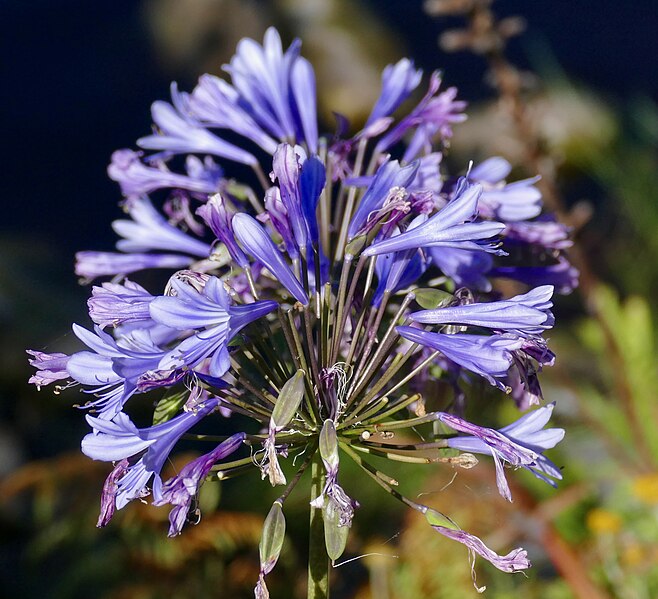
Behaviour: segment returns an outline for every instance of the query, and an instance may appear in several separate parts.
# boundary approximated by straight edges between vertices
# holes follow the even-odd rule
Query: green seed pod
[[[441,290],[429,288],[419,288],[414,291],[416,301],[423,309],[434,309],[447,306],[450,303],[455,299],[453,295],[447,292]]]
[[[304,393],[304,378],[305,374],[303,370],[298,370],[293,377],[284,384],[279,395],[271,415],[270,427],[280,430],[288,425],[294,417],[301,403]]]
[[[341,557],[345,549],[349,533],[350,526],[339,526],[339,514],[338,510],[334,509],[329,501],[325,501],[325,505],[322,509],[324,525],[325,542],[327,553],[332,562],[332,564]]]
[[[450,529],[455,530],[459,530],[461,529],[446,516],[440,512],[437,511],[430,508],[426,508],[427,511],[424,512],[425,517],[429,524],[433,526],[439,526]]]
[[[285,536],[286,523],[282,509],[282,505],[279,501],[275,501],[272,506],[264,522],[262,534],[259,546],[261,574],[265,575],[271,572],[278,560]]]
[[[334,422],[330,418],[324,421],[322,429],[319,436],[319,449],[320,455],[327,469],[332,469],[337,470],[339,462],[337,435]]]

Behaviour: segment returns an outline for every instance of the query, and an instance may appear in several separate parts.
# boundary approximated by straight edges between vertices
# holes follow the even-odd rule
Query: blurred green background
[[[508,42],[507,56],[519,69],[520,93],[532,140],[519,136],[518,125],[492,82],[485,58],[471,47],[451,54],[444,50],[464,39],[467,22],[460,10],[472,2],[455,0],[427,3],[443,14],[430,16],[421,1],[279,0],[150,0],[106,2],[5,0],[0,6],[3,83],[4,203],[0,240],[0,597],[105,598],[250,597],[257,576],[260,527],[275,493],[264,490],[256,473],[223,485],[205,484],[201,498],[204,520],[175,540],[165,539],[167,511],[133,502],[104,530],[95,529],[99,494],[107,468],[82,456],[77,448],[86,428],[73,391],[59,395],[29,387],[25,348],[69,352],[77,350],[69,323],[85,323],[86,289],[78,286],[71,266],[76,249],[111,249],[110,221],[119,215],[119,192],[104,173],[110,154],[149,130],[149,103],[165,96],[172,79],[188,90],[203,71],[217,73],[242,36],[260,38],[267,25],[277,25],[287,41],[299,35],[318,75],[320,108],[328,131],[334,109],[360,122],[378,94],[381,67],[407,54],[428,72],[439,67],[470,103],[469,121],[456,129],[450,161],[461,169],[468,160],[501,154],[520,166],[516,174],[530,177],[528,145],[575,236],[573,257],[584,272],[583,289],[556,301],[557,326],[550,339],[559,360],[542,378],[546,400],[557,401],[556,418],[568,436],[550,458],[564,468],[565,479],[556,492],[520,472],[510,475],[515,502],[509,505],[496,494],[493,471],[483,462],[472,471],[406,469],[403,484],[408,493],[425,493],[466,528],[496,548],[527,547],[535,567],[526,575],[509,576],[478,561],[478,585],[487,585],[489,597],[650,599],[658,596],[658,378],[656,355],[658,271],[658,110],[657,17],[653,1],[635,1],[633,11],[614,2],[495,2],[492,8],[499,17],[523,16],[528,30]],[[369,555],[334,569],[333,597],[365,599],[440,599],[476,596],[465,548],[443,539],[375,487],[358,482],[360,505],[346,557]],[[303,493],[290,499],[288,540],[270,585],[273,598],[304,597],[307,500]],[[509,401],[488,401],[490,418],[505,424],[517,417]]]

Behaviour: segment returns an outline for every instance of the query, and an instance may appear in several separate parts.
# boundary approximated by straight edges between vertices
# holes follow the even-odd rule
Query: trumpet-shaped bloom
[[[170,526],[168,536],[173,537],[180,534],[185,523],[192,501],[197,494],[202,481],[209,473],[214,464],[235,452],[241,445],[245,437],[245,433],[237,433],[218,445],[213,451],[203,455],[184,466],[177,475],[165,482],[162,486],[161,499],[153,501],[154,505],[172,504],[173,508],[169,516]]]
[[[395,64],[386,65],[382,73],[382,89],[365,125],[366,130],[371,125],[382,118],[390,116],[409,96],[420,83],[422,76],[422,70],[415,69],[413,60],[403,58]]]
[[[415,163],[401,167],[398,161],[389,161],[380,167],[367,189],[351,219],[348,231],[349,238],[351,239],[364,232],[366,225],[371,217],[376,215],[383,207],[391,191],[397,188],[404,189],[414,180],[420,164]]]
[[[179,278],[173,278],[170,283],[175,296],[161,296],[153,300],[150,305],[150,314],[155,321],[177,330],[196,330],[195,334],[187,338],[163,356],[159,363],[159,370],[173,370],[184,366],[193,367],[210,356],[208,371],[212,377],[221,377],[229,369],[228,342],[246,325],[270,312],[278,306],[275,301],[264,301],[243,305],[232,305],[221,280],[215,277],[209,277],[201,291]]]
[[[428,91],[415,108],[394,127],[391,131],[381,138],[376,147],[377,151],[383,152],[398,142],[408,131],[415,129],[414,135],[406,150],[404,157],[405,161],[413,160],[421,150],[427,150],[433,136],[438,133],[444,138],[450,138],[452,134],[451,124],[465,121],[466,116],[463,112],[467,103],[455,99],[457,88],[450,88],[444,92],[438,93],[441,83],[441,75],[435,71],[431,76]]]
[[[36,374],[32,375],[28,382],[36,385],[38,389],[59,380],[64,380],[70,377],[67,367],[69,356],[62,353],[54,353],[50,354],[34,350],[27,350],[27,353],[32,357],[28,360],[30,365],[38,369]]]
[[[140,159],[141,154],[128,149],[124,149],[113,152],[111,162],[108,168],[108,176],[120,184],[122,193],[126,196],[141,196],[162,188],[177,188],[205,194],[215,193],[218,189],[218,182],[205,178],[199,178],[178,174],[162,168],[155,168],[144,164]]]
[[[252,217],[242,212],[234,216],[232,223],[236,238],[247,252],[253,256],[269,270],[299,302],[305,305],[308,304],[308,297],[300,283],[269,236],[260,224]]]
[[[154,250],[174,251],[204,258],[208,256],[210,252],[209,245],[191,237],[179,229],[169,224],[163,216],[157,212],[147,197],[131,198],[127,204],[129,213],[133,220],[116,220],[111,224],[116,233],[124,238],[118,241],[116,245],[118,250],[126,252],[140,252]]]
[[[426,324],[458,324],[479,326],[501,331],[513,332],[523,336],[538,335],[553,326],[554,318],[550,310],[552,306],[551,298],[553,293],[553,286],[547,285],[534,289],[526,294],[515,296],[506,300],[483,303],[477,303],[419,311],[411,314],[410,318],[416,322]]]
[[[508,334],[487,336],[466,334],[448,334],[427,332],[420,329],[404,326],[395,328],[401,336],[408,340],[431,348],[439,351],[446,357],[459,365],[483,377],[493,385],[505,390],[505,386],[499,379],[505,377],[513,362],[514,356],[513,352],[523,346],[524,338]]]
[[[126,254],[112,252],[81,251],[76,253],[75,274],[89,281],[102,276],[124,275],[143,270],[155,268],[176,269],[183,268],[191,265],[194,259],[188,256],[173,254],[132,253]]]
[[[299,56],[301,44],[300,40],[295,40],[284,54],[280,37],[276,29],[270,28],[266,31],[262,46],[252,39],[243,39],[238,45],[237,50],[226,70],[231,76],[233,87],[240,93],[241,103],[258,123],[274,137],[282,141],[286,139],[295,139],[299,142],[305,142],[312,153],[317,152],[318,137],[314,71],[308,61]]]
[[[87,421],[94,430],[82,440],[82,452],[93,459],[103,461],[116,461],[142,454],[138,461],[127,468],[116,481],[116,507],[120,509],[133,499],[144,496],[147,484],[152,480],[153,497],[156,502],[163,499],[160,472],[171,451],[180,438],[185,433],[218,406],[218,399],[211,398],[193,411],[186,412],[164,423],[142,429],[137,428],[125,413],[120,412],[110,421],[87,415]]]
[[[226,200],[219,192],[210,197],[206,204],[202,205],[197,209],[197,213],[206,223],[217,237],[226,247],[233,260],[242,268],[247,268],[248,264],[247,258],[236,242],[231,223],[232,218],[232,214],[226,206]]]
[[[140,138],[136,143],[143,149],[166,151],[176,154],[194,153],[210,154],[248,165],[254,165],[258,162],[254,155],[238,146],[223,140],[206,129],[200,122],[184,111],[190,109],[179,102],[186,96],[181,96],[174,83],[172,87],[173,102],[180,105],[175,107],[165,101],[155,101],[152,106],[152,117],[159,133]]]
[[[122,284],[107,282],[92,288],[92,297],[88,300],[89,314],[92,320],[101,327],[116,326],[127,323],[141,322],[150,320],[149,306],[154,296],[138,284],[127,280]]]
[[[442,209],[432,216],[424,223],[412,230],[376,243],[372,245],[363,252],[363,256],[369,256],[415,248],[446,246],[472,250],[496,251],[481,242],[503,232],[505,224],[491,221],[472,222],[477,214],[477,204],[482,191],[480,185],[464,185],[458,195]]]
[[[540,177],[535,177],[506,184],[505,179],[512,170],[511,164],[501,157],[494,157],[486,160],[473,168],[468,175],[469,180],[483,185],[483,191],[480,202],[480,211],[483,216],[513,222],[526,220],[538,216],[542,208],[542,194],[534,185]]]
[[[261,127],[242,104],[240,94],[227,82],[213,75],[204,74],[199,78],[199,82],[190,96],[190,108],[192,112],[204,125],[233,131],[251,140],[268,153],[273,154],[276,148],[276,141],[269,135]]]
[[[551,485],[556,486],[550,477],[561,480],[562,476],[558,468],[541,453],[552,448],[564,438],[565,430],[558,428],[544,429],[550,418],[555,404],[553,403],[526,414],[515,422],[497,431],[472,424],[454,415],[441,413],[438,418],[445,424],[456,431],[470,435],[451,438],[447,442],[450,447],[471,453],[489,454],[493,457],[496,469],[497,485],[500,495],[511,502],[511,493],[504,474],[504,464],[507,463],[515,467],[523,467],[531,471],[535,476]]]

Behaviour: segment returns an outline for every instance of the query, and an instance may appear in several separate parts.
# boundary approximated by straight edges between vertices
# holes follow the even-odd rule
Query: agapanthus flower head
[[[81,441],[84,454],[113,464],[102,491],[100,527],[134,498],[172,506],[169,536],[180,534],[202,482],[229,479],[254,466],[265,482],[283,489],[264,522],[256,597],[268,597],[265,579],[278,561],[285,533],[284,504],[308,468],[312,473],[312,543],[322,543],[333,562],[345,551],[350,528],[358,513],[360,487],[340,467],[348,460],[391,495],[425,515],[432,527],[508,573],[530,566],[523,548],[500,555],[443,516],[401,494],[394,479],[369,460],[375,457],[439,467],[445,462],[474,468],[477,453],[493,457],[499,491],[511,499],[503,466],[523,467],[551,485],[562,476],[545,454],[562,439],[563,429],[545,427],[554,407],[540,407],[499,431],[468,422],[469,383],[480,376],[524,406],[540,403],[539,371],[556,359],[541,334],[553,327],[552,296],[576,285],[576,272],[565,257],[568,230],[543,211],[535,177],[507,183],[512,166],[498,156],[451,175],[443,158],[455,125],[466,118],[455,88],[441,89],[440,75],[431,74],[427,93],[404,115],[404,105],[421,81],[423,73],[407,58],[383,70],[381,93],[362,130],[350,132],[347,120],[341,117],[337,134],[322,135],[316,111],[315,76],[296,39],[285,51],[278,32],[269,28],[262,43],[243,39],[226,69],[231,80],[204,74],[190,94],[171,85],[171,103],[157,100],[152,107],[154,131],[136,142],[143,151],[120,150],[113,155],[108,174],[119,183],[128,217],[114,222],[118,252],[79,252],[75,271],[83,278],[114,277],[93,287],[88,304],[93,331],[75,324],[74,333],[86,347],[71,355],[30,351],[34,385],[79,386],[89,399],[84,403],[91,432]],[[200,455],[163,484],[160,470],[181,438],[204,445]],[[454,412],[436,412],[432,398],[435,377],[444,380],[455,392]],[[137,427],[128,415],[136,403],[155,407],[152,426]],[[169,281],[159,289],[142,282],[140,271],[155,268],[168,270]],[[505,298],[495,284],[502,276],[523,282],[530,287]],[[215,419],[232,414],[244,416],[223,421],[221,436],[211,434]],[[410,443],[409,429],[424,440]],[[245,456],[226,460],[244,447]]]

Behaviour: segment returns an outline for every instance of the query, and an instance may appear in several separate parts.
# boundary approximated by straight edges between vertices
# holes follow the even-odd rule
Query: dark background
[[[152,100],[166,98],[171,75],[163,72],[144,21],[142,1],[89,2],[81,0],[4,0],[0,5],[0,69],[4,92],[0,117],[2,125],[4,210],[0,225],[1,233],[39,238],[61,249],[71,259],[76,249],[111,249],[112,239],[108,222],[117,215],[117,188],[104,174],[112,150],[133,145],[135,139],[150,129],[149,107]],[[658,98],[658,10],[653,0],[620,3],[614,0],[500,1],[495,4],[498,15],[521,14],[528,20],[528,33],[509,47],[513,61],[521,65],[542,60],[542,54],[548,51],[569,76],[620,101],[642,92]],[[422,1],[372,0],[368,2],[394,30],[419,65],[430,71],[437,66],[436,36],[453,22],[449,19],[431,20],[422,12]],[[441,63],[448,83],[459,86],[463,97],[473,101],[490,93],[482,81],[482,61],[474,56],[462,53],[443,56]],[[179,78],[184,89],[190,87],[198,73],[190,73],[187,81]]]

